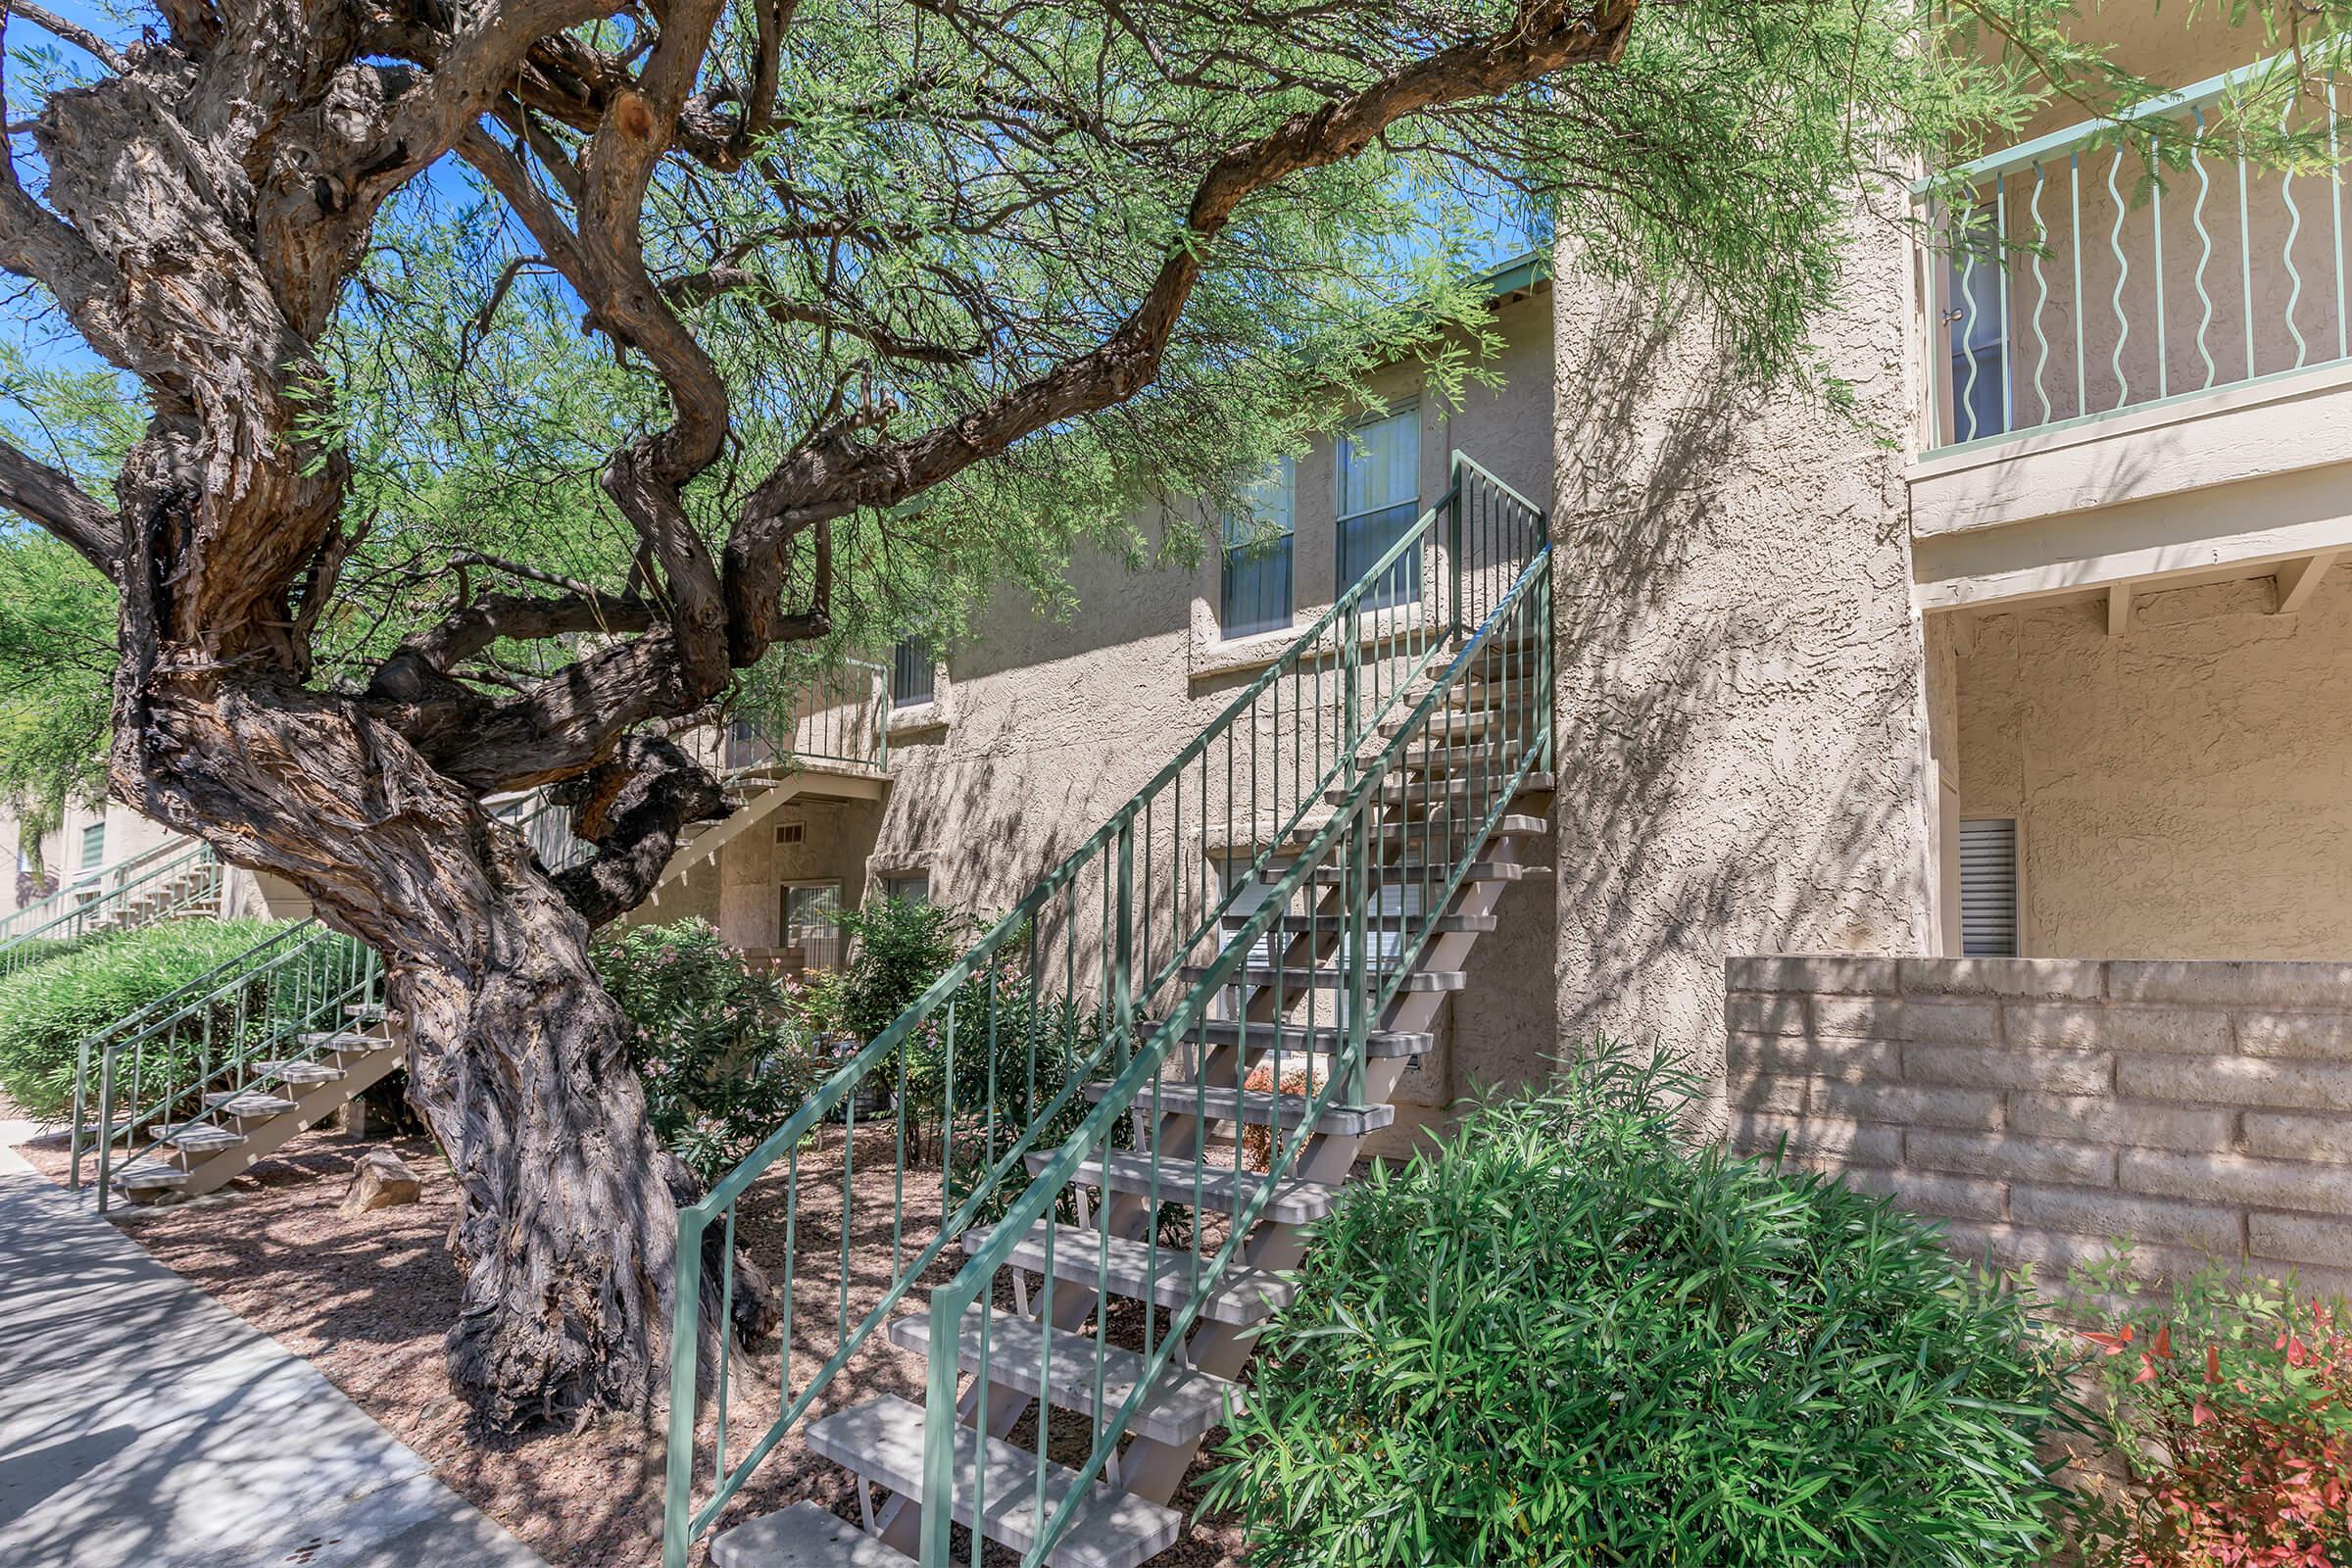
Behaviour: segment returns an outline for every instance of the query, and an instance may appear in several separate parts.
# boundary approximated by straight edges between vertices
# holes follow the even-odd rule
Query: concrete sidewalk
[[[0,1565],[23,1568],[543,1568],[539,1558],[435,1479],[425,1463],[300,1359],[216,1302],[24,1163],[0,1127]],[[236,1210],[223,1209],[219,1222],[236,1225]]]

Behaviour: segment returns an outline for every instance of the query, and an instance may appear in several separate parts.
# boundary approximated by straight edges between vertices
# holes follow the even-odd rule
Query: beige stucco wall
[[[2299,613],[2277,615],[2275,581],[2256,577],[2137,595],[2128,633],[2108,636],[2104,601],[2056,602],[1977,615],[1960,636],[1958,747],[1964,814],[2019,818],[2022,945],[2029,956],[2333,958],[2352,955],[2352,569],[2338,564]]]
[[[838,876],[852,894],[872,876],[925,868],[935,900],[988,916],[1007,907],[1090,835],[1223,710],[1335,597],[1337,451],[1326,439],[1297,463],[1293,630],[1237,641],[1219,635],[1217,551],[1203,549],[1199,564],[1135,571],[1101,552],[1082,552],[1070,567],[1076,610],[1065,619],[1041,618],[1025,598],[1006,593],[946,658],[940,702],[914,725],[893,725],[888,795],[880,806],[846,806],[832,821],[809,813],[798,868],[787,866],[765,822],[727,847],[715,867],[696,866],[640,919],[703,914],[744,947],[773,943],[779,881]],[[1411,367],[1395,368],[1379,383],[1392,408],[1411,402],[1420,413],[1420,500],[1426,508],[1446,491],[1449,451],[1459,448],[1530,496],[1548,494],[1552,453],[1551,312],[1547,290],[1500,308],[1499,387],[1471,387],[1457,409],[1425,392]],[[1397,1098],[1435,1113],[1468,1085],[1456,1071],[1454,1040],[1482,1078],[1513,1075],[1554,1050],[1548,967],[1552,904],[1538,882],[1517,887],[1503,905],[1505,931],[1478,944],[1469,992],[1450,1006],[1438,1051],[1405,1077]],[[1163,895],[1172,873],[1198,880],[1204,860],[1248,841],[1247,827],[1200,821],[1200,794],[1188,783],[1181,825],[1162,809],[1150,824],[1150,876]],[[1145,533],[1203,527],[1195,512],[1153,509],[1141,519]],[[1257,735],[1260,768],[1269,767],[1278,737],[1269,712]],[[1252,750],[1245,739],[1234,763],[1246,775]],[[795,821],[798,803],[778,808],[774,821]],[[1210,793],[1223,791],[1221,753]]]
[[[1563,283],[1558,292],[1559,495],[1555,519],[1561,741],[1556,969],[1559,1032],[1653,1039],[1720,1081],[1724,959],[1731,953],[1791,951],[1924,953],[1933,943],[1925,671],[1896,460],[1862,426],[1781,398],[1733,395],[1713,369],[1709,340],[1687,311]],[[1837,370],[1855,384],[1865,416],[1899,432],[1909,408],[1907,243],[1886,228],[1866,228],[1849,265],[1848,307],[1819,327],[1819,342]]]

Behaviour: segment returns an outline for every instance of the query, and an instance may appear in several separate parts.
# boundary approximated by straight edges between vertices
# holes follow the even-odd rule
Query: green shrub
[[[0,978],[0,1088],[30,1114],[46,1117],[64,1114],[71,1107],[78,1046],[82,1040],[180,988],[283,929],[279,921],[188,919],[164,921],[91,942]],[[169,1081],[172,1064],[152,1058],[145,1064],[154,1081]],[[226,1040],[215,1031],[215,1055]]]
[[[627,1053],[643,1083],[655,1132],[707,1182],[732,1167],[792,1115],[836,1067],[789,1004],[783,985],[750,966],[706,921],[632,927],[600,935],[593,956],[601,980],[631,1025]]]
[[[2345,1302],[2215,1265],[2156,1290],[2131,1272],[2128,1248],[2071,1279],[2077,1315],[2099,1326],[2079,1331],[2094,1367],[2096,1433],[2114,1462],[2087,1477],[2076,1555],[2088,1568],[2208,1568],[2212,1565],[2316,1565],[2352,1563],[2352,1310]]]
[[[1305,1256],[1295,1300],[1262,1337],[1249,1411],[1232,1425],[1208,1500],[1240,1508],[1256,1563],[1352,1565],[1634,1564],[1988,1568],[2041,1558],[2056,1498],[2034,1454],[2061,1400],[2058,1375],[2020,1299],[1955,1265],[1929,1229],[1831,1181],[1679,1146],[1670,1124],[1676,1075],[1600,1044],[1549,1088],[1481,1106],[1440,1150],[1352,1187]]]
[[[966,952],[971,940],[971,921],[958,911],[927,902],[884,897],[870,901],[860,909],[843,911],[837,918],[850,952],[840,982],[830,991],[831,1025],[862,1043],[876,1038]]]

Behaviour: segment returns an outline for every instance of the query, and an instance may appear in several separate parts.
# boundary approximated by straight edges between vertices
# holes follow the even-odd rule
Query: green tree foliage
[[[1362,404],[1372,370],[1400,358],[1422,363],[1433,396],[1460,397],[1494,346],[1471,275],[1489,232],[1558,233],[1590,273],[1672,285],[1707,303],[1727,360],[1752,376],[1838,394],[1816,374],[1806,324],[1832,295],[1859,191],[1886,192],[1879,172],[2006,137],[2054,90],[2102,101],[2145,89],[2068,35],[2063,4],[1940,8],[1709,2],[1640,12],[1620,60],[1408,117],[1359,156],[1298,172],[1246,207],[1216,240],[1148,389],[1113,407],[1056,420],[946,481],[837,522],[830,624],[821,642],[745,671],[726,702],[780,711],[814,669],[921,626],[949,642],[997,592],[1066,611],[1071,549],[1106,548],[1139,564],[1200,548],[1189,518],[1232,508],[1237,483]],[[1287,13],[1187,3],[829,4],[795,7],[774,67],[774,108],[738,167],[716,173],[687,158],[653,180],[644,213],[646,260],[725,386],[734,420],[730,452],[684,495],[695,523],[715,548],[768,471],[847,416],[894,433],[950,422],[1110,337],[1146,293],[1182,229],[1200,172],[1221,154],[1446,43],[1507,25],[1512,6],[1479,0]],[[425,613],[482,587],[628,589],[640,541],[597,481],[612,452],[669,417],[674,390],[648,358],[609,343],[506,198],[457,163],[387,210],[321,349],[309,433],[348,454],[347,527],[367,530],[318,629],[319,670],[354,687]],[[92,573],[17,538],[0,562],[0,789],[34,805],[90,788],[112,597]],[[0,361],[6,434],[102,495],[145,414],[134,382],[32,370]],[[492,645],[477,661],[486,682],[552,673],[585,646],[570,636]],[[75,73],[44,47],[10,85],[17,115]],[[649,36],[618,18],[576,29],[577,46],[618,60]],[[756,7],[723,17],[713,58],[759,54]],[[1135,527],[1138,501],[1172,502],[1176,525]],[[543,150],[578,150],[574,131],[542,118]],[[791,577],[805,592],[815,566],[804,551]]]
[[[2059,1380],[2021,1300],[1965,1272],[1928,1228],[1836,1183],[1688,1148],[1674,1135],[1670,1110],[1688,1087],[1664,1068],[1604,1046],[1569,1066],[1556,1086],[1482,1105],[1443,1147],[1350,1188],[1305,1256],[1297,1298],[1262,1338],[1249,1411],[1231,1427],[1210,1499],[1240,1506],[1256,1562],[1344,1567],[1617,1564],[1980,1568],[2038,1561],[2052,1537],[2043,1515],[2055,1496],[2034,1453],[2059,1405]]]

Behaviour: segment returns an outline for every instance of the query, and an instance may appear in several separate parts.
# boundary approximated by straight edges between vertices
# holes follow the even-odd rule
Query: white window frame
[[[879,879],[882,896],[928,905],[931,901],[931,878],[928,870],[915,870],[910,872],[886,874]],[[906,891],[909,884],[920,884],[914,892]]]

